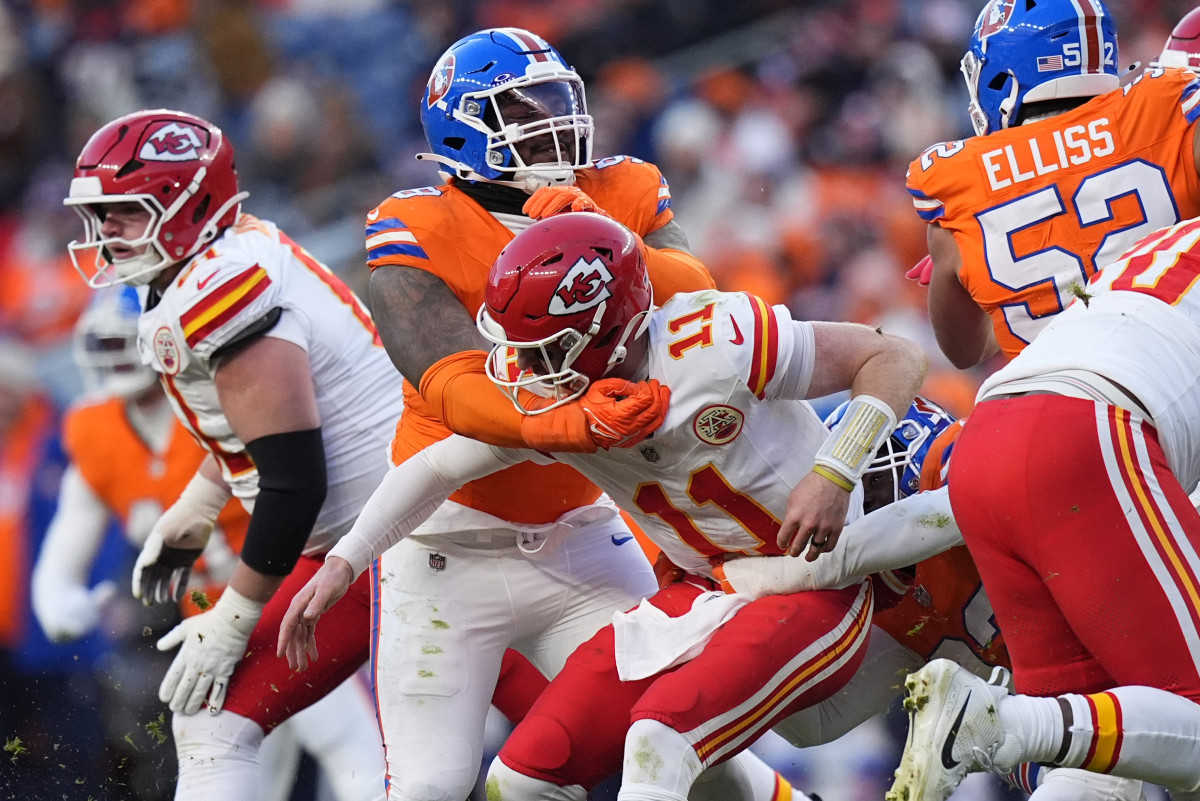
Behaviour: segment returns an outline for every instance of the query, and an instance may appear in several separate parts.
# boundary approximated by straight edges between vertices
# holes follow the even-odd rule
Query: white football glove
[[[228,488],[214,483],[197,472],[174,504],[164,512],[153,527],[135,563],[132,579],[132,594],[146,605],[179,600],[186,589],[193,564],[202,553],[214,528],[216,518],[230,497]]]
[[[90,589],[85,586],[73,584],[55,587],[48,587],[41,583],[35,583],[32,598],[33,611],[48,640],[59,642],[74,640],[84,636],[97,627],[104,607],[115,595],[117,587],[113,581],[104,581]]]
[[[207,611],[184,620],[157,642],[158,651],[166,651],[181,646],[159,689],[159,697],[174,713],[195,714],[206,700],[211,713],[216,714],[222,707],[229,678],[245,653],[249,637],[261,615],[264,603],[251,600],[227,587],[215,605]]]

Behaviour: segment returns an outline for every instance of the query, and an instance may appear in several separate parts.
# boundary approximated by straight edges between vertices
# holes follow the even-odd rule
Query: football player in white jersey
[[[478,322],[481,333],[495,343],[488,372],[516,401],[524,389],[548,393],[554,404],[568,402],[590,388],[619,398],[631,379],[669,386],[672,398],[663,425],[635,447],[555,457],[581,471],[637,518],[644,531],[687,574],[580,646],[512,735],[489,772],[489,787],[505,798],[582,799],[593,784],[622,769],[621,801],[684,798],[702,769],[729,759],[788,713],[828,698],[855,672],[863,657],[872,608],[870,582],[856,580],[836,589],[753,600],[717,591],[709,559],[730,553],[795,554],[832,548],[848,515],[862,512],[857,481],[925,376],[925,357],[916,344],[858,324],[804,323],[748,294],[705,291],[678,295],[653,310],[640,237],[604,215],[582,212],[549,217],[518,234],[493,265]],[[463,482],[523,460],[549,461],[545,453],[497,448],[451,436],[392,471],[322,569],[294,600],[280,633],[280,650],[300,669],[316,656],[316,620],[378,553],[410,532]],[[830,433],[804,399],[848,389],[853,396],[843,423]]]
[[[1200,480],[1200,223],[1192,220],[1155,232],[1096,274],[1075,300],[1012,362],[986,380],[954,451],[947,480],[953,514],[982,577],[1010,651],[1017,696],[985,683],[949,662],[937,660],[909,678],[910,735],[890,799],[945,799],[969,771],[1006,771],[1019,761],[1040,762],[1134,778],[1189,792],[1200,790],[1200,552],[1200,515],[1187,496]]]
[[[76,267],[92,288],[124,283],[139,286],[143,303],[138,336],[143,361],[157,371],[177,416],[209,454],[180,497],[154,527],[135,568],[134,593],[148,603],[176,600],[231,491],[252,511],[243,549],[225,590],[212,609],[184,621],[158,642],[159,650],[180,649],[158,692],[172,710],[179,769],[176,799],[252,799],[258,794],[258,749],[265,732],[342,684],[368,657],[371,625],[369,582],[362,578],[341,614],[334,658],[313,675],[297,677],[271,653],[275,632],[289,597],[319,568],[325,552],[345,532],[387,468],[386,451],[401,407],[401,384],[365,308],[340,280],[272,224],[241,212],[232,145],[212,123],[178,111],[140,111],[107,123],[90,138],[79,157],[66,203],[82,216],[86,235],[68,246]],[[356,762],[347,794],[366,799],[381,795],[383,759],[376,730],[365,739],[341,738],[325,746]]]

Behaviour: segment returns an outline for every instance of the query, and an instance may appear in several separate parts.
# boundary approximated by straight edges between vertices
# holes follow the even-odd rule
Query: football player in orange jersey
[[[520,233],[501,252],[489,275],[478,329],[494,346],[486,372],[523,414],[522,391],[540,390],[555,407],[595,387],[639,377],[673,386],[670,410],[663,425],[637,447],[552,455],[602,486],[688,577],[650,594],[634,613],[617,614],[569,658],[489,768],[488,794],[509,799],[579,799],[605,777],[623,771],[620,799],[682,799],[708,783],[702,773],[737,756],[778,718],[830,696],[854,673],[866,646],[872,594],[870,582],[860,579],[837,588],[752,601],[717,590],[708,558],[725,553],[782,553],[831,547],[853,507],[857,479],[924,377],[926,359],[916,344],[862,325],[794,321],[785,309],[744,293],[681,292],[654,308],[641,238],[610,218],[594,213],[567,213],[537,222]],[[326,564],[294,600],[280,632],[280,650],[296,668],[309,663],[316,620],[375,556],[403,548],[408,536],[421,537],[425,521],[462,483],[528,460],[548,465],[548,456],[528,449],[497,448],[459,435],[436,442],[389,472],[349,534],[330,553]],[[854,396],[844,424],[829,432],[804,400],[853,387]],[[460,583],[486,584],[481,574],[493,565],[459,559]],[[558,547],[572,548],[570,531]]]
[[[1114,259],[1135,241],[1161,227],[1200,214],[1199,138],[1194,135],[1200,108],[1200,81],[1187,69],[1152,67],[1120,88],[1116,24],[1102,0],[1048,0],[1036,3],[990,0],[980,14],[962,65],[971,99],[969,112],[977,137],[940,143],[925,150],[908,168],[908,187],[919,215],[926,223],[932,270],[928,301],[929,313],[940,348],[955,366],[967,369],[1000,351],[1009,359],[1021,351],[1102,265]]]
[[[141,308],[134,287],[101,289],[76,325],[73,353],[88,392],[67,411],[63,424],[65,449],[70,460],[61,484],[57,507],[33,571],[32,596],[34,613],[50,640],[69,640],[81,637],[100,624],[105,605],[117,588],[109,579],[90,589],[87,580],[111,519],[117,518],[128,541],[140,549],[164,511],[176,500],[205,454],[175,417],[154,371],[142,365],[137,349],[137,326]],[[256,792],[258,798],[283,801],[291,795],[295,771],[284,768],[298,759],[301,747],[315,758],[339,801],[362,801],[353,773],[375,765],[359,755],[379,753],[373,706],[366,688],[353,676],[312,706],[283,722],[263,741],[261,783]],[[217,512],[214,529],[189,585],[190,563],[173,570],[182,614],[189,617],[218,599],[240,551],[250,515],[233,499]],[[146,721],[160,714],[153,692],[143,699],[133,687],[119,688],[122,704],[140,704]],[[140,650],[126,656],[144,663],[148,658]],[[346,743],[346,747],[329,748],[336,739]],[[166,668],[156,660],[150,671]],[[188,589],[204,593],[194,600]],[[173,781],[174,769],[162,779]]]
[[[685,235],[672,218],[669,185],[654,165],[624,155],[592,160],[593,120],[587,113],[582,80],[553,47],[530,31],[505,27],[473,33],[450,46],[433,69],[419,109],[431,153],[419,155],[440,165],[444,184],[395,192],[367,214],[365,234],[372,310],[386,349],[405,380],[405,406],[392,451],[397,464],[453,432],[505,446],[591,452],[600,447],[631,446],[661,423],[667,398],[644,383],[619,404],[597,392],[533,416],[520,414],[484,375],[487,346],[472,321],[483,299],[487,274],[500,249],[535,219],[566,210],[601,210],[646,238],[656,298],[714,285],[705,267],[687,252]],[[407,801],[466,797],[481,757],[484,715],[502,651],[510,644],[522,651],[547,675],[555,675],[573,649],[656,586],[652,572],[610,499],[568,467],[521,465],[463,487],[418,533],[382,556],[378,589],[382,607],[405,612],[380,617],[379,686],[401,689],[378,698],[388,761],[389,798]],[[748,753],[723,771],[737,783],[706,782],[714,797],[770,799],[780,786],[773,772]],[[468,566],[487,564],[495,581],[464,584],[453,577]],[[542,544],[551,539],[563,543],[553,552]],[[551,533],[566,530],[572,535],[558,540]],[[528,394],[529,405],[546,401]]]

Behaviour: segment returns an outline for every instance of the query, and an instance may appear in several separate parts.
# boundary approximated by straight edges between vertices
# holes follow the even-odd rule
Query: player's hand
[[[905,273],[905,277],[917,281],[920,286],[927,286],[930,284],[933,270],[933,262],[931,256],[926,255]]]
[[[104,607],[116,594],[117,586],[113,581],[104,581],[91,588],[73,583],[62,586],[40,588],[35,584],[32,596],[32,606],[37,620],[49,640],[57,642],[71,641],[84,636],[97,627]]]
[[[660,551],[653,565],[653,570],[660,589],[664,589],[672,584],[682,581],[687,574],[685,570],[674,563],[665,553]]]
[[[529,447],[546,452],[558,451],[592,453],[600,448],[629,447],[641,441],[661,425],[666,415],[671,391],[656,380],[631,382],[620,379],[604,379],[591,385],[580,399],[539,414],[527,415],[521,422],[522,436]],[[526,409],[535,410],[550,404],[552,400],[528,394],[523,401]]]
[[[186,590],[194,564],[203,552],[203,548],[179,548],[165,545],[162,522],[168,517],[166,512],[158,525],[153,528],[136,560],[132,577],[132,592],[135,598],[140,598],[145,605],[178,601]],[[212,524],[208,523],[208,532],[212,531]]]
[[[320,616],[331,608],[347,591],[354,578],[353,570],[347,561],[338,557],[328,557],[317,572],[293,598],[281,622],[277,647],[277,656],[287,658],[290,669],[304,671],[310,662],[318,658],[315,629]]]
[[[523,213],[537,221],[557,214],[569,212],[591,212],[609,216],[603,209],[599,208],[591,197],[575,186],[551,186],[538,188],[523,205]]]
[[[612,378],[592,383],[579,402],[584,412],[590,419],[590,430],[597,445],[606,449],[614,447],[627,448],[639,443],[661,426],[666,417],[670,398],[670,389],[655,379],[638,382]]]
[[[789,555],[797,556],[807,548],[806,560],[813,561],[822,553],[833,549],[844,525],[851,493],[829,480],[811,471],[789,493],[784,518],[777,536],[777,546]]]
[[[195,714],[206,701],[210,712],[216,714],[222,707],[229,679],[244,654],[251,634],[260,617],[265,604],[245,597],[227,586],[216,604],[209,610],[184,620],[159,640],[156,647],[161,651],[168,651],[176,647],[180,649],[159,688],[159,697],[174,713]]]

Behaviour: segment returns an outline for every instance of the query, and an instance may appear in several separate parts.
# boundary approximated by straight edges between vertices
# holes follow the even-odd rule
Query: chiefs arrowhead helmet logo
[[[143,161],[186,161],[199,159],[201,150],[205,143],[199,130],[194,126],[176,121],[172,121],[154,130],[144,141],[139,151],[138,158]]]
[[[590,261],[580,258],[563,277],[552,295],[548,310],[549,314],[557,316],[569,316],[595,307],[612,296],[610,285],[615,279],[609,269],[598,257]]]

